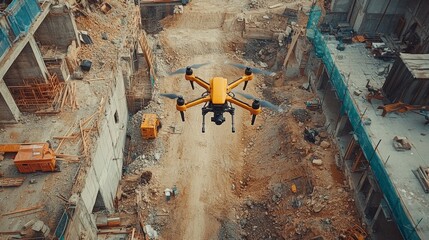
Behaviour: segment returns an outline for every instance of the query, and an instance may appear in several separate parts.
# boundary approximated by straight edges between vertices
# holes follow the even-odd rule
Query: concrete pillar
[[[42,55],[38,46],[33,36],[30,36],[29,40],[29,44],[33,52],[37,63],[39,67],[44,80],[47,82],[47,77],[49,77],[50,76],[46,66],[43,59]]]
[[[368,227],[368,229],[372,231],[372,232],[376,232],[378,224],[377,223],[379,219],[380,213],[382,213],[382,208],[381,204],[379,204],[376,212],[375,213],[373,218],[370,223]]]
[[[346,125],[348,120],[348,116],[347,115],[343,115],[339,120],[336,127],[335,134],[336,137],[339,137],[344,129]]]
[[[15,103],[13,98],[11,94],[4,81],[1,78],[0,83],[0,122],[3,123],[16,123],[18,120],[20,115],[20,111]]]
[[[368,177],[368,170],[364,171],[364,172],[361,178],[362,179],[360,179],[356,189],[358,193],[359,192],[362,190],[362,189]]]

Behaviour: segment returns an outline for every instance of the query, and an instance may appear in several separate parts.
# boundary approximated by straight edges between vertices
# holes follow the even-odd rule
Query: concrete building
[[[102,54],[106,52],[106,47],[110,47],[109,59],[101,59],[94,56],[90,59],[93,63],[91,71],[82,73],[80,57],[83,41],[77,27],[77,23],[71,5],[65,1],[59,1],[15,0],[4,7],[0,20],[0,143],[32,143],[49,141],[58,155],[64,154],[74,156],[72,161],[57,159],[57,164],[61,164],[62,172],[34,173],[23,174],[18,172],[13,163],[13,156],[6,155],[0,166],[0,171],[4,177],[14,179],[18,178],[25,179],[20,187],[5,188],[0,191],[0,232],[14,232],[18,235],[32,228],[37,234],[62,239],[96,239],[97,231],[94,212],[98,210],[112,211],[119,181],[121,177],[128,116],[125,87],[133,73],[138,43],[140,24],[138,7],[131,3],[122,5],[128,14],[112,13],[122,17],[125,23],[120,28],[112,23],[105,22],[127,32],[114,42],[99,42],[99,46],[92,46],[91,54]],[[53,105],[59,96],[71,97],[69,102],[61,104],[61,110],[54,110],[59,107]],[[101,41],[101,29],[92,29],[93,40]],[[89,81],[101,72],[103,81]],[[32,209],[37,211],[19,215],[21,209]],[[110,60],[111,66],[95,61]],[[77,81],[74,76],[80,72],[81,76]],[[107,19],[114,16],[100,15]],[[65,138],[72,143],[64,143]],[[71,106],[63,108],[62,104]],[[67,87],[69,94],[65,94]]]
[[[376,34],[381,33],[392,36],[402,41],[408,39],[415,38],[417,46],[410,52],[415,53],[428,53],[429,49],[429,45],[427,39],[429,35],[429,24],[427,16],[427,12],[429,8],[429,2],[422,0],[403,1],[397,0],[332,0],[326,11],[326,16],[324,21],[332,24],[335,26],[339,23],[348,22],[353,28],[358,33]]]
[[[344,50],[338,50],[339,41],[334,36],[327,34],[323,35],[318,29],[317,22],[321,12],[316,6],[311,13],[307,33],[315,51],[311,57],[308,72],[312,87],[320,93],[324,106],[324,112],[331,121],[332,131],[340,148],[337,165],[343,169],[355,194],[356,205],[360,211],[363,222],[374,239],[429,239],[428,204],[429,196],[420,182],[413,172],[420,167],[428,167],[428,126],[425,122],[425,111],[395,111],[386,114],[379,108],[385,106],[382,100],[367,99],[370,88],[381,89],[394,62],[376,59],[364,43],[347,44]],[[373,32],[383,29],[393,34],[391,24],[395,25],[398,18],[408,19],[404,29],[407,29],[409,19],[418,19],[416,12],[422,11],[416,6],[401,7],[401,1],[332,1],[330,17],[324,18],[335,22],[335,18],[342,20],[348,20],[357,32],[369,30]],[[395,148],[394,137],[405,137],[411,144],[411,149],[407,150]],[[423,57],[410,54],[401,54],[400,58],[405,62],[410,62],[409,71],[413,73],[413,68],[419,68],[420,64],[413,63],[413,59]],[[429,63],[424,56],[422,65]],[[406,14],[412,7],[414,14]],[[424,42],[417,48],[425,49]],[[388,12],[390,21],[384,20]],[[420,73],[428,70],[418,69]],[[358,11],[357,17],[351,17]],[[368,19],[379,19],[373,22]],[[375,3],[379,4],[375,10]],[[397,14],[400,8],[401,13]],[[411,1],[416,3],[421,1]]]

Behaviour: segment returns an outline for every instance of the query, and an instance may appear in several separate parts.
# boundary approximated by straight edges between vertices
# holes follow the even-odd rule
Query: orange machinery
[[[142,134],[143,139],[153,139],[157,137],[159,129],[160,129],[161,125],[161,123],[157,115],[158,114],[154,114],[145,113],[142,117],[142,122],[140,127],[141,131],[141,136]]]
[[[0,144],[0,152],[17,152],[17,153],[14,159],[14,163],[20,173],[29,173],[39,171],[57,171],[56,166],[56,157],[54,151],[49,148],[49,143],[30,143],[28,144],[25,143],[21,144]]]

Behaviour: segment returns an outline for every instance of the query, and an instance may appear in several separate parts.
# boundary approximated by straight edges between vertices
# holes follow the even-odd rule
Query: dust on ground
[[[280,113],[266,109],[258,116],[254,126],[250,125],[250,114],[237,106],[235,115],[236,133],[231,133],[230,116],[225,116],[227,120],[222,126],[213,125],[207,115],[206,133],[201,133],[202,115],[198,106],[185,111],[186,122],[181,122],[173,100],[155,97],[148,107],[132,117],[129,132],[133,146],[132,159],[122,184],[125,194],[119,205],[119,211],[130,213],[136,212],[135,197],[137,191],[142,194],[143,221],[153,227],[163,239],[308,239],[318,237],[334,239],[351,226],[358,223],[352,198],[344,178],[335,165],[336,150],[329,137],[322,111],[306,111],[304,102],[316,96],[301,87],[307,80],[306,76],[286,79],[282,85],[274,87],[274,78],[256,75],[254,80],[249,84],[247,90],[250,94],[269,100],[286,110]],[[182,75],[169,76],[167,73],[188,65],[211,61],[210,65],[194,70],[196,75],[208,81],[211,77],[222,76],[231,81],[242,75],[243,71],[225,64],[225,60],[260,67],[260,62],[266,63],[269,69],[277,70],[280,58],[287,52],[274,41],[249,41],[242,38],[242,22],[236,20],[244,12],[263,16],[271,12],[270,7],[279,1],[226,1],[202,0],[192,2],[185,7],[184,13],[168,17],[162,21],[163,31],[149,37],[155,50],[158,79],[156,93],[163,92],[179,93],[189,100],[199,97],[201,89],[192,90]],[[155,112],[160,115],[163,126],[160,137],[151,141],[141,139],[138,128],[142,112]],[[305,127],[318,129],[319,135],[316,144],[305,141],[303,133]],[[168,202],[165,198],[164,189],[175,186],[179,189],[179,194]],[[141,183],[140,174],[146,171],[152,172],[150,181]],[[304,4],[285,0],[284,4],[304,5]],[[313,160],[317,160],[318,165],[313,164]],[[292,191],[294,185],[297,191]]]

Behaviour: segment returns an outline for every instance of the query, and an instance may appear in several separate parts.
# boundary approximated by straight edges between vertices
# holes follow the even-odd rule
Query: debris
[[[298,108],[300,109],[294,109],[292,112],[292,114],[294,118],[297,122],[303,122],[303,123],[310,120],[311,118],[311,117],[308,111],[304,109]]]
[[[81,69],[84,71],[89,71],[91,69],[92,63],[91,61],[87,60],[82,60],[81,64],[80,65]]]
[[[292,207],[296,208],[300,208],[298,207],[302,206],[302,203],[298,198],[294,198],[292,201]]]
[[[179,191],[176,185],[174,185],[172,189],[172,193],[173,197],[174,197],[178,196],[179,192]]]
[[[303,83],[301,86],[301,89],[305,90],[309,90],[310,86],[309,82],[305,82],[307,83]]]
[[[141,175],[141,179],[140,183],[144,185],[148,184],[150,181],[152,177],[152,172],[148,171],[144,171]]]
[[[411,149],[411,145],[407,139],[406,137],[396,136],[393,139],[393,145],[395,149],[395,150],[400,151],[410,150]]]
[[[25,180],[25,177],[10,178],[2,177],[0,180],[0,187],[17,187],[22,185]]]
[[[316,110],[320,109],[321,105],[321,102],[319,98],[314,98],[314,99],[306,101],[305,104],[306,104],[306,108],[312,111],[316,111]]]
[[[89,35],[87,31],[79,31],[79,38],[82,43],[87,44],[93,44],[93,40],[92,39]]]
[[[157,231],[152,228],[151,225],[145,225],[143,229],[144,233],[150,238],[148,239],[156,239],[158,238],[158,234]]]
[[[370,118],[366,117],[362,119],[363,124],[366,125],[371,125],[372,122]]]
[[[168,188],[167,188],[164,190],[166,201],[169,201],[171,198],[171,194],[172,190]]]
[[[111,5],[107,3],[103,3],[100,8],[101,11],[105,14],[107,14],[112,8],[112,6]]]
[[[36,179],[30,179],[29,183],[32,184],[33,184],[37,183]]]
[[[292,193],[296,193],[297,191],[297,187],[294,183],[291,185],[291,189]]]
[[[103,32],[102,34],[101,32],[102,39],[104,40],[108,40],[108,36],[107,33]]]
[[[330,147],[330,143],[326,141],[322,141],[320,144],[321,147],[325,149]]]
[[[42,221],[39,220],[35,222],[32,226],[32,230],[36,231],[40,231],[42,228],[44,224]]]
[[[323,165],[323,161],[320,159],[314,159],[313,161],[312,159],[312,164],[317,165],[315,166],[319,166]]]
[[[280,7],[284,4],[282,3],[277,3],[279,4],[275,4],[268,7],[270,9],[272,9]]]
[[[362,95],[362,91],[360,90],[356,90],[352,93],[354,93],[354,95],[359,96],[361,93]]]
[[[304,139],[309,142],[314,143],[316,142],[316,136],[318,136],[318,132],[314,129],[310,129],[306,127],[305,126],[304,133]]]
[[[425,192],[425,193],[429,193],[429,168],[427,167],[423,167],[421,166],[415,170],[411,170],[418,179],[422,187]]]
[[[183,6],[181,5],[176,5],[174,8],[173,13],[176,14],[183,14],[184,10]]]
[[[313,211],[316,213],[320,212],[325,206],[324,205],[320,203],[317,203],[313,205]]]

